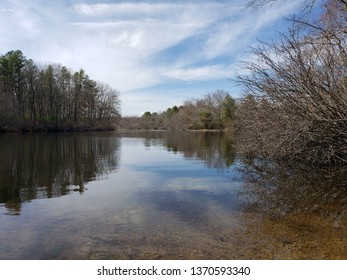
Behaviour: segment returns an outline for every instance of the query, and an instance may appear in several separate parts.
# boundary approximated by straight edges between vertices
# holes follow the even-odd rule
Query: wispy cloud
[[[77,13],[86,16],[83,21],[74,23],[77,26],[95,31],[105,30],[106,27],[110,33],[110,41],[114,43],[113,47],[122,47],[131,48],[148,53],[162,50],[177,44],[182,41],[193,36],[200,32],[214,22],[221,19],[226,16],[230,10],[235,10],[235,8],[224,4],[214,3],[201,3],[197,4],[187,3],[157,3],[153,4],[145,3],[123,3],[121,4],[79,4],[74,6]],[[101,19],[107,19],[105,22]]]
[[[11,6],[14,8],[1,8],[0,13],[1,23],[0,32],[1,40],[7,39],[14,40],[19,37],[22,39],[26,39],[30,38],[35,37],[39,34],[39,25],[36,17],[31,14],[31,12],[16,6]]]
[[[79,13],[91,17],[113,17],[115,16],[119,19],[130,18],[144,20],[150,20],[171,21],[179,18],[182,21],[190,22],[199,17],[218,19],[221,15],[221,11],[225,14],[229,7],[229,5],[216,2],[201,2],[197,3],[185,2],[178,3],[180,2],[171,1],[173,2],[137,3],[129,3],[99,4],[87,4],[83,3],[74,5],[75,10]]]
[[[184,81],[204,81],[212,79],[217,79],[226,78],[231,75],[232,71],[233,71],[234,67],[233,65],[207,65],[207,66],[187,68],[182,68],[171,69],[164,74],[168,77]]]

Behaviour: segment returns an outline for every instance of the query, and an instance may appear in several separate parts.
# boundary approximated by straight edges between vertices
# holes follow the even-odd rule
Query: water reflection
[[[57,197],[68,194],[72,191],[77,191],[83,193],[85,189],[85,184],[93,180],[99,179],[117,168],[117,153],[119,142],[117,138],[111,138],[106,134],[91,134],[26,134],[22,135],[18,134],[4,134],[0,135],[0,152],[1,156],[0,167],[0,203],[3,203],[8,210],[8,214],[16,215],[20,213],[22,203],[33,199]]]
[[[240,159],[236,156],[231,140],[222,133],[155,132],[128,132],[77,134],[0,135],[0,150],[3,160],[0,164],[0,212],[15,213],[22,215],[0,215],[0,259],[306,259],[337,259],[346,258],[346,196],[346,172],[315,172],[257,159]]]
[[[208,168],[215,168],[220,170],[228,168],[234,164],[236,157],[236,153],[232,139],[226,136],[224,132],[198,132],[200,131],[192,132],[181,132],[177,133],[177,131],[126,131],[122,132],[118,132],[118,136],[136,138],[142,137],[143,143],[145,147],[158,146],[165,146],[169,152],[177,153],[181,153],[185,158],[189,159],[189,158],[203,161]]]
[[[258,244],[260,249],[254,252],[257,258],[306,259],[347,259],[347,170],[316,170],[303,167],[290,165],[286,163],[274,162],[254,158],[246,160],[242,168],[243,178],[243,188],[239,195],[246,201],[244,212],[247,216],[252,218],[245,231],[248,237]]]
[[[245,194],[250,202],[249,207],[256,208],[260,211],[265,211],[275,217],[279,217],[288,214],[300,214],[315,213],[336,219],[341,220],[341,216],[346,215],[347,209],[347,170],[335,170],[331,169],[325,170],[308,170],[295,166],[282,163],[276,163],[258,159],[256,160],[248,161],[248,164],[243,166],[244,180],[244,184],[247,191]]]

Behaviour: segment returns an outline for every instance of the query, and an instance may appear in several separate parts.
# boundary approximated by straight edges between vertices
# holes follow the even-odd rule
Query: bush
[[[294,21],[294,28],[290,30],[289,35],[283,35],[279,43],[263,44],[253,50],[255,61],[244,63],[250,74],[238,77],[238,82],[244,87],[245,95],[237,108],[237,129],[241,152],[257,154],[261,156],[302,161],[319,165],[347,164],[347,53],[346,46],[347,24],[347,10],[336,2],[334,6],[326,6],[320,21],[316,24]]]

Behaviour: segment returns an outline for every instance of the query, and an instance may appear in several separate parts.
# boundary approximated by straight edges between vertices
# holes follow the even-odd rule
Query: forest
[[[35,64],[32,59],[27,59],[19,49],[0,56],[0,131],[65,131],[88,130],[99,130],[114,129],[120,117],[119,102],[119,92],[108,85],[90,79],[83,69],[73,74],[67,67],[59,65],[52,65],[40,66]]]
[[[125,117],[122,118],[120,124],[120,128],[127,129],[163,129],[186,130],[215,130],[232,129],[233,125],[236,106],[236,101],[232,98],[228,92],[221,90],[217,90],[214,92],[206,95],[202,98],[198,99],[193,99],[185,101],[182,106],[174,106],[162,112],[146,112],[140,117],[135,116]]]

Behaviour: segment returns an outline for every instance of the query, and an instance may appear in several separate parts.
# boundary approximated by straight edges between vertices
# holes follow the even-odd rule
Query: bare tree
[[[241,147],[244,152],[277,158],[289,158],[317,164],[332,164],[347,163],[347,77],[346,28],[347,21],[338,21],[341,10],[330,8],[326,5],[319,25],[297,22],[287,35],[283,35],[281,41],[269,44],[262,43],[258,48],[253,49],[254,61],[245,63],[245,68],[249,71],[249,75],[240,76],[237,81],[244,87],[245,97],[241,102],[237,112],[239,132]]]

